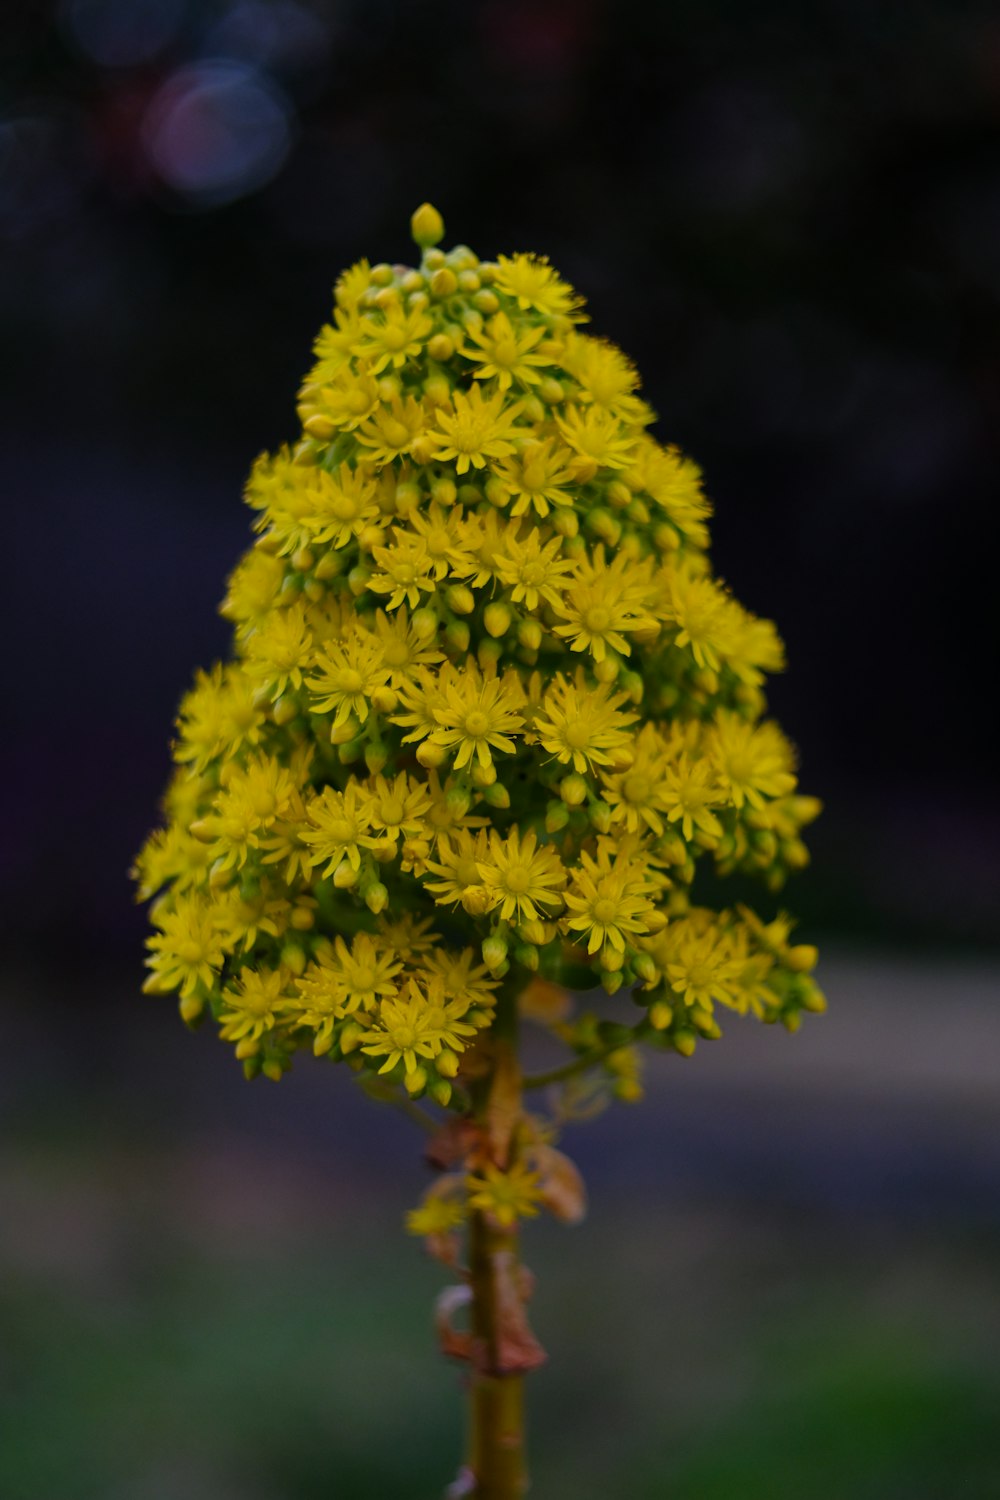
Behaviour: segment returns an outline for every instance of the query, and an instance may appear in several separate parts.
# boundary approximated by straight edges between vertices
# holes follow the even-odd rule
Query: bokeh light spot
[[[231,202],[252,192],[271,180],[283,165],[291,144],[294,123],[291,106],[277,87],[251,67],[228,61],[211,61],[177,71],[152,99],[144,124],[145,147],[157,172],[171,188],[198,206],[211,207]]]

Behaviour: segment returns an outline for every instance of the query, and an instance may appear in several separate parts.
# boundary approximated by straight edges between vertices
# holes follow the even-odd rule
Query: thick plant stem
[[[469,1282],[471,1293],[471,1331],[474,1354],[470,1369],[468,1471],[473,1484],[470,1494],[477,1500],[521,1500],[529,1486],[525,1459],[523,1368],[511,1369],[506,1345],[509,1341],[503,1322],[518,1275],[516,1226],[504,1229],[478,1211],[471,1216],[469,1228]],[[493,1067],[480,1096],[477,1117],[502,1165],[507,1165],[522,1107],[521,1077],[517,1052],[517,1005],[512,986],[501,991],[493,1033],[494,1044]]]
[[[471,1493],[477,1500],[521,1500],[528,1488],[524,1446],[524,1379],[521,1373],[484,1373],[474,1366],[470,1375],[470,1421],[468,1467],[476,1485]],[[470,1226],[470,1281],[472,1292],[472,1335],[488,1369],[496,1369],[501,1363],[497,1317],[499,1290],[496,1280],[497,1256],[513,1257],[516,1236],[493,1231],[482,1214],[474,1214]]]

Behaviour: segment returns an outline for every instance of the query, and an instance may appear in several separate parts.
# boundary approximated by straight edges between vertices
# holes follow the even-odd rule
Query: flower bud
[[[412,215],[410,224],[412,237],[418,246],[425,250],[437,245],[444,238],[445,228],[442,216],[430,203],[424,202]]]
[[[449,506],[455,503],[457,496],[457,488],[454,481],[449,477],[443,476],[432,481],[430,492],[432,501],[441,505]]]
[[[447,267],[443,267],[433,272],[430,279],[430,290],[433,297],[439,299],[444,299],[454,294],[458,287],[458,281],[453,271]]]
[[[428,341],[427,352],[431,359],[437,362],[444,363],[451,359],[455,351],[454,341],[445,333],[437,333]]]
[[[649,1007],[649,1017],[651,1025],[658,1031],[666,1030],[672,1024],[674,1013],[672,1008],[666,1001],[656,1001]]]
[[[387,887],[380,882],[375,882],[367,888],[364,898],[367,906],[372,913],[377,915],[383,911],[388,903],[389,895]]]
[[[235,1053],[237,1059],[242,1060],[256,1056],[260,1051],[260,1044],[259,1040],[248,1037],[244,1037],[236,1044]]]
[[[673,1041],[676,1050],[682,1055],[688,1057],[692,1056],[696,1048],[697,1042],[697,1036],[695,1032],[687,1028],[681,1028],[674,1034]]]
[[[438,618],[436,612],[428,606],[422,606],[414,611],[410,618],[410,624],[419,640],[425,642],[433,638],[437,631],[438,625]]]
[[[333,879],[334,886],[338,889],[347,889],[353,887],[359,879],[359,871],[352,866],[345,858],[337,867],[334,872]]]
[[[482,955],[484,963],[493,973],[507,960],[508,946],[505,940],[496,934],[484,940],[482,944]]]
[[[514,960],[531,971],[536,971],[539,966],[539,955],[537,947],[524,944],[517,944],[513,951]]]
[[[373,709],[380,714],[389,714],[398,706],[398,695],[389,685],[384,685],[372,690],[370,701]]]
[[[574,538],[578,535],[579,524],[576,512],[567,507],[557,509],[552,515],[552,523],[555,531],[565,538],[570,539]]]
[[[457,584],[449,587],[445,595],[445,601],[448,607],[456,614],[463,615],[469,614],[475,609],[475,598],[471,589],[463,584]]]
[[[339,723],[334,723],[331,727],[329,737],[332,745],[344,745],[355,739],[360,733],[360,726],[357,720],[353,715],[349,715],[347,719]]]
[[[456,651],[463,654],[468,651],[471,638],[471,632],[468,623],[464,620],[455,619],[448,622],[445,631],[445,637],[449,645],[453,647]]]
[[[529,650],[538,651],[542,641],[542,630],[538,621],[531,617],[524,617],[519,621],[517,629],[517,637],[520,644]]]
[[[632,967],[637,977],[647,985],[651,985],[656,982],[659,977],[659,972],[651,955],[645,952],[640,952],[632,959]]]
[[[459,1058],[455,1052],[445,1047],[435,1060],[435,1069],[442,1077],[451,1079],[455,1077],[459,1070]]]
[[[202,997],[194,995],[183,996],[179,1003],[179,1013],[186,1024],[191,1025],[199,1019],[205,1008],[205,1002]]]
[[[418,1064],[411,1072],[404,1072],[403,1082],[406,1092],[412,1097],[418,1096],[423,1093],[427,1086],[428,1076],[426,1069]]]
[[[471,778],[474,785],[480,788],[486,788],[492,786],[497,779],[496,767],[491,763],[485,766],[478,763],[472,769]]]
[[[497,781],[485,788],[483,799],[488,805],[501,809],[510,808],[511,802],[509,791],[498,781]]]
[[[322,581],[326,581],[340,574],[343,567],[343,558],[340,552],[331,550],[322,555],[317,562],[314,569],[314,576]]]
[[[297,977],[301,976],[306,967],[307,959],[305,952],[298,943],[290,942],[284,944],[281,950],[280,959],[281,964]]]
[[[568,808],[563,801],[549,802],[546,813],[545,824],[546,831],[551,834],[560,831],[568,825],[570,813]]]
[[[612,808],[606,802],[596,801],[590,805],[589,812],[591,823],[599,833],[608,833],[612,825]]]
[[[497,638],[503,636],[510,626],[512,619],[511,611],[507,605],[501,602],[495,602],[488,605],[484,611],[483,617],[485,628],[492,637]]]
[[[814,969],[819,959],[818,949],[814,945],[800,944],[790,948],[785,956],[788,966],[795,971],[807,973]]]
[[[486,671],[496,666],[502,653],[502,648],[497,640],[486,638],[481,641],[477,649],[477,656],[480,667]]]
[[[357,1021],[349,1020],[344,1026],[340,1034],[339,1041],[340,1050],[344,1056],[348,1055],[361,1045],[364,1034],[364,1029]]]
[[[427,1087],[427,1091],[433,1099],[440,1107],[445,1108],[449,1105],[453,1091],[452,1086],[448,1080],[444,1078],[437,1077],[431,1079]]]
[[[416,750],[416,760],[426,769],[437,769],[446,761],[447,753],[443,747],[429,740],[425,740],[419,744]]]
[[[580,806],[587,799],[588,785],[586,781],[581,775],[574,773],[564,778],[560,784],[560,795],[563,802],[570,807]]]
[[[474,885],[466,888],[461,897],[461,903],[465,911],[472,916],[480,916],[485,914],[490,908],[493,903],[493,897],[486,887],[482,885]]]

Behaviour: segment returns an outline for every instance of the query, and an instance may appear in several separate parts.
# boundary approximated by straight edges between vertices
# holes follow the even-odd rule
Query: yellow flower
[[[407,1212],[405,1226],[408,1233],[423,1237],[434,1237],[446,1234],[462,1226],[467,1218],[467,1210],[465,1204],[454,1196],[445,1197],[439,1194],[429,1194],[420,1206]]]
[[[494,831],[490,836],[488,860],[478,864],[480,877],[499,909],[502,920],[534,920],[543,914],[538,907],[558,907],[561,903],[559,891],[565,883],[566,873],[556,852],[551,846],[538,847],[537,835],[531,830],[521,838],[515,825],[504,840]]]
[[[422,966],[429,979],[441,984],[445,1000],[451,1005],[455,1015],[460,1017],[473,1007],[491,1010],[495,1001],[494,993],[501,981],[491,974],[485,966],[477,962],[478,953],[471,948],[466,948],[457,953],[436,950],[426,955]]]
[[[427,997],[414,980],[407,981],[405,998],[387,999],[380,1004],[376,1023],[363,1035],[362,1050],[367,1056],[386,1058],[377,1071],[381,1074],[391,1071],[401,1060],[406,1074],[413,1074],[418,1066],[418,1058],[433,1059],[440,1053],[443,1045],[438,1019]]]
[[[332,543],[336,549],[344,547],[380,517],[376,496],[376,487],[371,477],[361,470],[342,463],[334,475],[318,469],[316,505],[305,523],[314,543]]]
[[[441,940],[434,930],[430,918],[419,920],[410,913],[404,911],[392,917],[379,917],[377,924],[378,932],[386,947],[413,957],[432,950],[439,945]]]
[[[433,742],[456,752],[454,764],[458,771],[475,758],[482,767],[491,767],[493,750],[513,754],[517,748],[510,736],[521,731],[525,722],[519,710],[519,695],[510,680],[493,677],[482,678],[471,670],[462,677],[444,684],[443,702],[434,711],[440,727],[430,736]]]
[[[609,572],[595,575],[592,581],[573,581],[567,589],[563,599],[554,605],[556,611],[567,623],[554,626],[555,634],[567,638],[571,650],[577,652],[588,650],[597,662],[605,660],[609,648],[624,655],[630,654],[631,647],[623,632],[640,624],[625,597],[620,579]]]
[[[342,936],[336,937],[332,946],[326,944],[318,949],[316,959],[296,982],[302,1023],[322,1030],[324,1038],[332,1037],[332,1023],[358,1010],[373,1011],[382,1000],[395,997],[397,993],[396,977],[402,968],[402,961],[385,945],[374,941],[371,935],[362,932],[355,935],[349,948]]]
[[[318,438],[333,438],[336,433],[353,431],[375,411],[380,401],[378,380],[366,367],[351,368],[333,367],[330,361],[323,360],[316,365],[300,389],[298,411],[305,431]]]
[[[272,970],[244,966],[235,985],[222,991],[224,1006],[221,1016],[220,1038],[229,1041],[256,1041],[279,1021],[285,1019],[293,1008],[293,1003],[287,991],[290,975],[285,969]]]
[[[672,524],[695,548],[707,548],[709,541],[707,521],[711,514],[711,506],[702,490],[702,472],[696,463],[674,446],[664,449],[651,438],[642,436],[622,477],[634,492],[648,494],[666,514]]]
[[[413,837],[425,831],[424,818],[430,807],[430,797],[425,786],[411,777],[404,771],[390,781],[380,774],[362,788],[363,802],[371,825],[394,843],[400,835]]]
[[[722,826],[710,809],[724,801],[724,795],[719,787],[714,766],[707,760],[691,760],[685,752],[675,764],[667,767],[664,774],[665,778],[659,793],[659,801],[670,822],[680,822],[685,839],[692,840],[696,828],[713,841],[722,835]]]
[[[606,944],[616,951],[624,951],[628,939],[648,931],[648,920],[654,909],[648,898],[651,886],[648,876],[638,864],[626,858],[614,858],[605,850],[599,851],[597,859],[582,849],[580,866],[569,871],[572,884],[563,897],[571,915],[564,920],[565,930],[587,935],[588,953],[595,953]]]
[[[765,798],[783,797],[795,789],[796,781],[792,768],[793,760],[790,746],[776,725],[770,722],[755,726],[734,714],[721,711],[709,729],[706,739],[706,751],[714,762],[720,786],[735,807],[742,808],[745,803],[754,808],[762,808]]]
[[[352,352],[371,361],[372,374],[377,374],[390,365],[398,369],[408,361],[418,358],[426,341],[433,330],[432,320],[422,309],[406,310],[398,303],[394,303],[380,316],[364,316],[360,324],[361,336],[353,346]]]
[[[488,857],[489,843],[487,834],[481,830],[474,834],[461,828],[451,833],[439,835],[437,842],[437,859],[428,861],[427,870],[438,878],[434,880],[424,879],[425,888],[432,893],[438,904],[455,904],[462,901],[469,891],[483,886],[478,863]]]
[[[619,773],[602,773],[604,799],[612,808],[613,822],[622,823],[631,833],[646,827],[658,835],[663,833],[662,813],[666,810],[661,798],[662,787],[670,765],[671,750],[652,723],[646,723],[632,742],[633,757],[631,765]]]
[[[301,831],[301,840],[312,847],[311,862],[316,867],[326,862],[325,876],[331,874],[345,858],[354,870],[360,869],[362,849],[373,849],[378,841],[371,833],[372,826],[362,804],[357,783],[351,781],[343,793],[328,785],[307,803],[308,827]]]
[[[734,960],[731,948],[725,934],[713,924],[700,933],[691,921],[677,923],[668,933],[670,938],[666,970],[671,989],[681,997],[687,1005],[711,1013],[713,999],[733,1007],[737,1004],[739,989],[739,966]]]
[[[617,416],[634,420],[644,415],[644,404],[634,398],[633,393],[639,385],[638,375],[633,365],[612,343],[574,332],[567,338],[562,356],[563,367],[580,386],[576,399],[582,404],[591,403]]]
[[[172,896],[170,906],[159,902],[152,912],[152,922],[160,930],[146,941],[153,955],[147,962],[152,973],[144,988],[152,992],[177,991],[184,997],[193,995],[199,988],[205,991],[212,989],[226,956],[226,945],[219,929],[217,907],[198,892],[187,896]]]
[[[567,283],[563,282],[544,257],[525,254],[510,256],[499,255],[497,262],[497,270],[493,284],[496,290],[514,299],[522,312],[530,309],[549,317],[569,318],[575,321],[586,321],[580,313],[582,300]]]
[[[386,608],[395,609],[406,602],[412,610],[419,606],[421,593],[434,591],[436,581],[435,569],[423,538],[397,527],[393,531],[392,545],[375,547],[372,553],[379,568],[368,581],[368,587],[374,592],[389,595]]]
[[[356,431],[356,439],[367,451],[366,458],[377,465],[386,465],[406,455],[421,456],[421,461],[429,455],[423,452],[422,445],[426,431],[426,416],[423,406],[410,395],[404,399],[394,398],[387,409],[384,405]]]
[[[257,745],[260,739],[266,716],[255,700],[256,687],[245,673],[242,662],[225,665],[216,664],[210,673],[197,672],[195,686],[182,700],[177,725],[180,737],[174,752],[175,760],[182,765],[189,764],[200,773],[216,758],[233,756],[245,745]]]
[[[575,482],[571,464],[573,456],[569,450],[557,444],[553,437],[523,443],[517,453],[500,461],[496,468],[496,475],[504,492],[514,501],[509,513],[515,517],[523,514],[533,507],[540,517],[548,516],[552,507],[573,506],[573,495],[569,487]]]
[[[544,326],[515,328],[505,313],[500,310],[481,328],[467,329],[467,336],[477,348],[462,347],[459,353],[481,366],[475,372],[475,378],[484,380],[496,378],[500,391],[507,391],[515,381],[523,385],[532,385],[542,380],[540,369],[552,364],[549,352],[538,347],[547,332]]]
[[[344,642],[332,642],[320,648],[314,659],[314,674],[305,680],[311,695],[310,712],[321,714],[335,711],[334,725],[341,725],[353,714],[360,723],[367,721],[371,696],[388,682],[390,672],[385,664],[380,643],[376,637],[356,628]]]
[[[458,474],[465,474],[471,466],[480,469],[485,467],[489,459],[500,458],[515,451],[515,423],[520,411],[520,406],[506,407],[502,390],[485,397],[481,387],[476,385],[467,394],[459,390],[452,391],[451,408],[441,407],[436,410],[435,416],[440,432],[434,435],[434,457],[440,461],[454,460]]]
[[[537,1217],[542,1194],[540,1187],[540,1174],[530,1170],[521,1162],[515,1162],[505,1172],[490,1162],[486,1162],[481,1173],[468,1175],[469,1206],[473,1209],[488,1214],[503,1228],[510,1228],[521,1218]]]
[[[540,599],[555,605],[559,602],[565,578],[574,568],[574,561],[560,556],[562,540],[558,535],[543,543],[541,532],[533,527],[523,538],[512,529],[506,537],[501,551],[496,558],[496,574],[510,590],[511,600],[532,612],[537,611]]]
[[[561,413],[556,414],[556,425],[564,442],[586,466],[586,474],[581,469],[581,477],[588,477],[600,467],[619,469],[627,467],[635,448],[636,437],[613,414],[593,405],[581,408],[571,404]]]
[[[635,368],[611,343],[584,335],[582,301],[543,258],[526,254],[481,261],[467,247],[439,248],[441,217],[427,204],[414,216],[420,267],[361,261],[341,276],[296,405],[302,427],[287,445],[255,461],[246,488],[254,542],[230,576],[221,611],[232,626],[232,660],[197,676],[181,703],[162,823],[135,861],[141,897],[153,900],[147,990],[177,993],[185,1021],[212,1008],[249,1076],[281,1076],[297,1048],[330,1055],[368,1076],[381,1069],[439,1110],[466,1110],[497,1056],[487,1032],[534,975],[567,982],[583,964],[609,995],[627,986],[650,1011],[634,1041],[654,1028],[681,1051],[718,1032],[710,1007],[721,1004],[793,1027],[823,1000],[810,977],[816,950],[790,941],[790,919],[691,906],[704,878],[759,876],[771,891],[809,859],[801,834],[820,804],[796,793],[794,751],[766,714],[765,678],[784,664],[776,627],[744,610],[712,571],[702,473],[690,458],[656,441]],[[601,1045],[601,1007],[571,1019],[559,984],[545,1005],[529,996],[526,1007],[575,1057]],[[475,1178],[480,1208],[505,1225],[535,1207],[531,1175],[493,1167]],[[641,1084],[627,1032],[595,1081],[603,1097],[636,1098]],[[483,1165],[475,1150],[438,1208],[416,1210],[417,1225],[454,1228],[464,1213],[465,1169]],[[544,1125],[527,1117],[513,1128],[513,1157],[532,1165]]]
[[[443,653],[437,648],[436,640],[423,638],[414,630],[406,609],[399,606],[390,617],[380,609],[375,614],[374,631],[381,649],[383,663],[389,671],[389,683],[395,690],[405,686],[417,668],[433,666],[443,661]]]
[[[611,696],[609,688],[603,684],[589,685],[580,674],[572,683],[561,673],[556,673],[532,721],[532,731],[537,740],[562,763],[571,763],[574,771],[581,775],[593,771],[595,767],[611,765],[613,752],[623,750],[629,743],[628,727],[638,716],[634,713],[621,711],[628,695],[621,693]]]
[[[678,569],[668,576],[668,616],[676,627],[676,645],[690,650],[698,666],[717,670],[733,639],[734,614],[728,596],[709,576],[696,574],[687,569]]]
[[[333,322],[324,326],[315,340],[313,348],[316,362],[310,377],[318,382],[334,380],[348,362],[352,346],[357,342],[360,332],[360,318],[356,308],[357,298],[353,296],[348,300],[342,300],[339,291],[334,289],[339,305],[335,308]],[[362,262],[345,275],[337,285],[357,285],[361,275],[368,273],[367,263]]]
[[[257,679],[275,700],[284,692],[302,687],[304,671],[311,665],[313,654],[313,639],[307,625],[304,608],[299,602],[285,609],[273,611],[249,637],[246,644],[245,672],[251,677]]]
[[[285,566],[281,559],[266,551],[259,544],[248,552],[230,575],[226,594],[219,611],[224,617],[244,627],[254,627],[265,617],[274,604],[279,593],[285,576]]]
[[[424,514],[415,513],[407,518],[408,529],[422,540],[436,579],[443,579],[450,571],[460,574],[468,569],[469,558],[468,552],[462,541],[461,524],[461,507],[452,512],[446,512],[433,503]]]

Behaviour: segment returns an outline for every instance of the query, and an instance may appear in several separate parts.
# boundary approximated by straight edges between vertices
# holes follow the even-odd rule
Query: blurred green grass
[[[120,1146],[50,1135],[5,1171],[17,1227],[7,1224],[0,1294],[0,1495],[11,1500],[432,1500],[454,1474],[461,1445],[460,1376],[435,1355],[429,1309],[445,1274],[400,1235],[395,1183],[364,1192],[329,1191],[322,1174],[277,1155],[256,1166],[244,1145]],[[528,1227],[526,1257],[539,1277],[532,1320],[553,1358],[530,1382],[533,1494],[544,1500],[593,1500],[610,1495],[669,1500],[986,1500],[1000,1493],[1000,1356],[993,1334],[1000,1323],[1000,1247],[994,1234],[957,1226],[917,1227],[687,1200],[666,1207],[619,1197],[599,1203],[593,1221],[571,1232],[551,1223]],[[229,1199],[219,1187],[231,1173],[237,1187]]]

